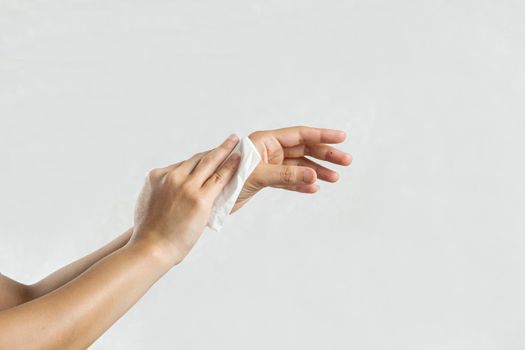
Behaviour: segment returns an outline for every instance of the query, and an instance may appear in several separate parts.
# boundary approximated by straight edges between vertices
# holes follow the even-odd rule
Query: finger
[[[320,186],[316,184],[310,184],[306,185],[294,185],[290,186],[282,187],[281,188],[286,190],[304,193],[312,194],[317,192],[320,188]]]
[[[190,158],[186,160],[178,167],[177,171],[185,174],[188,175],[191,173],[202,157],[209,153],[211,150],[201,152],[197,153]]]
[[[236,153],[230,156],[206,181],[203,185],[203,189],[210,194],[213,198],[217,197],[227,183],[228,183],[235,173],[239,165],[240,161],[240,155]]]
[[[254,174],[253,181],[261,187],[271,186],[273,187],[309,184],[314,183],[317,177],[316,172],[309,167],[289,165],[260,164],[258,170]]]
[[[297,158],[305,156],[309,156],[313,157],[317,159],[324,160],[335,164],[347,166],[351,164],[352,160],[352,156],[347,153],[325,144],[311,145],[302,144],[291,147],[285,148],[283,149],[285,158]]]
[[[190,176],[196,181],[202,185],[217,169],[221,164],[228,156],[232,151],[239,141],[239,138],[234,134],[232,134],[218,147],[212,150],[208,153],[202,157],[194,169]]]
[[[172,171],[180,166],[183,162],[184,161],[181,161],[176,163],[168,165],[164,167],[159,168],[160,172],[163,174],[167,173],[171,171]]]
[[[346,133],[341,130],[308,127],[304,126],[297,126],[285,128],[277,129],[269,132],[276,137],[283,147],[291,147],[302,144],[321,144],[319,143],[333,144],[340,143],[344,141],[346,137]]]
[[[179,166],[183,162],[179,162],[163,167],[155,168],[150,170],[146,175],[148,177],[161,177],[163,176],[170,171],[173,170]]]
[[[285,158],[282,164],[289,165],[293,165],[304,166],[312,168],[316,173],[318,179],[330,182],[335,182],[340,178],[337,172],[327,168],[308,159],[303,157],[300,158]]]

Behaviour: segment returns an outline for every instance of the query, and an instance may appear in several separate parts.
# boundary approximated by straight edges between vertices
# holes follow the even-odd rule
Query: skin
[[[51,274],[35,284],[25,285],[0,274],[0,349],[86,349],[125,313],[168,271],[182,261],[198,240],[206,225],[214,200],[236,171],[239,162],[233,156],[223,163],[237,143],[239,138],[233,135],[216,148],[199,153],[184,161],[150,171],[137,201],[134,217],[134,225],[105,246]],[[305,193],[314,193],[320,188],[314,182],[318,179],[335,183],[339,177],[337,173],[310,160],[306,156],[345,166],[351,163],[350,155],[329,145],[343,142],[346,136],[344,132],[337,130],[313,128],[300,126],[266,131],[258,131],[249,135],[263,159],[246,182],[231,213],[240,209],[259,191],[267,186]]]

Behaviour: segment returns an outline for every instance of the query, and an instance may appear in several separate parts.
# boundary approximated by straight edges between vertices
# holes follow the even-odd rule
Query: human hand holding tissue
[[[216,231],[220,230],[226,217],[240,208],[255,194],[263,188],[272,187],[305,193],[315,193],[319,188],[315,181],[319,179],[333,183],[339,178],[338,173],[307,158],[307,156],[341,165],[348,165],[352,162],[350,155],[329,145],[343,142],[346,136],[345,132],[337,130],[298,126],[273,130],[257,131],[239,141],[237,137],[228,140],[216,149],[196,154],[188,160],[151,171],[137,203],[134,232],[130,241],[161,242],[160,249],[174,255],[174,263],[180,262],[192,248],[202,233],[206,224]]]
[[[26,286],[4,278],[1,282],[12,290],[15,285],[21,298],[8,298],[9,308],[0,314],[0,348],[87,348],[109,327],[129,309],[157,281],[175,265],[182,261],[196,243],[207,224],[222,224],[217,219],[229,214],[231,205],[236,210],[261,189],[268,186],[309,193],[317,192],[318,187],[314,183],[317,178],[332,182],[338,179],[337,173],[305,158],[309,156],[342,165],[350,165],[351,157],[327,144],[343,142],[345,135],[342,131],[301,127],[296,127],[267,131],[257,131],[240,140],[234,135],[212,150],[196,154],[189,159],[161,168],[152,169],[147,176],[135,208],[134,225],[129,240],[125,244],[121,238],[53,274],[36,284]],[[15,308],[9,299],[21,299]],[[53,292],[48,292],[48,285],[54,285]],[[24,290],[18,286],[31,287]]]
[[[153,169],[149,172],[135,207],[134,225],[133,232],[127,245],[133,246],[144,247],[158,256],[169,265],[174,265],[178,263],[187,255],[199,238],[209,218],[213,203],[234,174],[239,164],[240,156],[230,154],[240,139],[235,135],[231,135],[218,147],[210,151],[198,153],[187,160],[164,167]]]

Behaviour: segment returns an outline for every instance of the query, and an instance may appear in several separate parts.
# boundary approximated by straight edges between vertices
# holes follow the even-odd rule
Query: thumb
[[[261,188],[269,186],[272,187],[283,187],[293,185],[313,184],[317,178],[317,174],[312,168],[304,166],[287,165],[261,164],[255,173],[253,181],[258,184]]]

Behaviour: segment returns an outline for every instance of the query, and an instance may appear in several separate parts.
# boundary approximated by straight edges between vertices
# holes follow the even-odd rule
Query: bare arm
[[[30,285],[24,284],[11,279],[6,276],[0,275],[0,311],[5,310],[18,305],[29,301],[44,295],[60,287],[75,278],[97,262],[103,258],[124,246],[130,238],[133,230],[130,228],[113,240],[102,247],[78,260],[67,265],[47,276],[38,282]]]
[[[308,156],[335,164],[347,166],[351,163],[351,155],[327,145],[344,141],[346,134],[339,130],[324,129],[299,126],[265,131],[258,131],[249,135],[259,151],[263,160],[250,177],[242,190],[232,211],[236,211],[241,207],[256,193],[264,187],[269,186],[307,193],[317,192],[318,186],[314,183],[316,179],[331,182],[337,181],[339,175],[334,171],[306,158]],[[124,246],[132,235],[132,227],[111,242],[90,254],[60,269],[36,283],[31,285],[25,285],[0,275],[0,311],[39,297],[65,284],[83,272],[99,260]],[[305,180],[303,173],[311,173],[309,180]]]
[[[136,206],[133,234],[125,245],[101,259],[79,275],[60,287],[38,298],[0,312],[0,349],[84,349],[88,347],[142,297],[152,285],[172,267],[180,262],[187,255],[202,233],[208,220],[213,202],[234,174],[240,159],[233,156],[227,161],[222,163],[238,141],[238,137],[225,142],[220,147],[208,152],[197,154],[186,161],[153,170],[149,173]]]
[[[120,249],[100,260],[79,276],[61,287],[39,298],[0,312],[0,349],[84,349],[88,347],[131,307],[174,263],[173,254],[165,254],[149,245],[143,244],[133,244]]]
[[[130,228],[129,229],[102,247],[95,251],[72,263],[65,266],[49,275],[38,282],[28,286],[30,299],[37,298],[50,292],[51,291],[60,287],[81,274],[98,261],[124,246],[129,240],[134,229]]]
[[[29,294],[29,290],[27,285],[20,283],[4,275],[0,274],[0,311],[10,308],[28,301],[30,299]]]
[[[100,250],[60,270],[32,286],[33,291],[27,294],[16,281],[0,277],[0,307],[3,296],[16,306],[0,312],[0,349],[54,349],[58,348],[81,349],[88,347],[144,295],[150,287],[170,269],[185,257],[199,238],[208,220],[213,202],[235,171],[239,161],[232,156],[229,161],[223,162],[238,141],[234,138],[213,150],[197,154],[185,161],[162,168],[154,169],[149,173],[136,206],[134,226],[129,238],[124,234]],[[344,165],[350,165],[351,157],[320,143],[338,143],[344,141],[344,133],[334,130],[297,127],[250,135],[267,162],[257,169],[247,183],[250,188],[244,199],[239,197],[237,209],[262,187],[269,186],[310,193],[318,190],[313,183],[317,178],[332,182],[337,180],[337,174],[302,157],[306,155]],[[23,299],[38,295],[36,299],[23,303]],[[4,289],[13,291],[13,294],[5,294]]]

